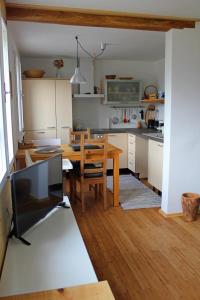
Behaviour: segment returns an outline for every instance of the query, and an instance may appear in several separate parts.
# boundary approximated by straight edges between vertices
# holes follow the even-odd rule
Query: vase
[[[57,69],[56,76],[56,78],[62,78],[62,73],[61,69]]]
[[[183,194],[182,195],[182,204],[183,212],[185,220],[189,222],[192,221],[196,220],[199,206],[200,200],[200,196],[199,194],[191,193],[185,193]]]

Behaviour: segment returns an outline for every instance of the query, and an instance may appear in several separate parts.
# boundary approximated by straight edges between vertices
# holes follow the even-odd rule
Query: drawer
[[[25,140],[26,141],[35,140],[39,140],[52,138],[56,138],[56,130],[52,130],[54,129],[50,130],[46,130],[30,131],[25,131],[25,136],[24,134]]]
[[[135,150],[133,149],[128,149],[128,158],[130,156],[134,156],[135,158]]]
[[[129,134],[128,135],[128,144],[135,144],[135,135]]]

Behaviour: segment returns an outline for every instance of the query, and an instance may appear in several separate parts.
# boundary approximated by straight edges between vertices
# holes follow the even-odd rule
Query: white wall
[[[182,211],[181,204],[181,195],[185,192],[189,192],[200,193],[199,171],[200,169],[200,143],[199,139],[200,125],[199,119],[200,103],[200,96],[199,92],[200,80],[200,29],[186,29],[182,30],[172,30],[166,34],[166,77],[165,85],[166,87],[166,96],[167,100],[165,106],[165,132],[163,176],[163,185],[162,210],[166,213],[174,213]]]
[[[95,85],[100,87],[100,81],[104,79],[106,74],[114,74],[118,76],[131,76],[137,79],[141,79],[146,84],[159,84],[158,89],[164,89],[164,60],[154,61],[149,62],[143,61],[117,60],[101,60],[96,60],[95,67]],[[108,119],[118,113],[113,109],[105,105],[102,105],[100,99],[86,99],[73,100],[73,118],[75,125],[79,124],[84,127],[99,128],[108,128],[109,124]],[[56,70],[53,64],[54,58],[46,58],[22,57],[22,71],[32,68],[38,68],[46,70],[45,77],[56,77]],[[81,72],[88,81],[88,85],[81,85],[81,93],[92,92],[94,84],[93,79],[93,65],[91,59],[81,59],[81,65],[80,63]],[[64,77],[69,79],[73,74],[76,63],[74,59],[64,58],[64,68],[61,70]],[[160,110],[159,118],[163,121],[163,105],[156,107]],[[139,107],[134,112],[139,117]]]

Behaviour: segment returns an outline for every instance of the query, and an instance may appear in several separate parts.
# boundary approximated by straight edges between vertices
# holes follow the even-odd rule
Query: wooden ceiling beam
[[[6,22],[6,9],[5,2],[6,1],[2,0],[0,2],[0,14],[4,19]]]
[[[28,5],[19,5],[10,3],[6,5],[7,17],[8,20],[17,21],[33,22],[46,23],[68,25],[82,26],[101,27],[113,28],[130,29],[142,30],[157,31],[167,31],[173,28],[179,29],[188,28],[194,28],[196,20],[186,19],[181,19],[156,16],[141,15],[137,15],[125,13],[121,13],[105,11],[62,8],[54,7],[48,7]]]

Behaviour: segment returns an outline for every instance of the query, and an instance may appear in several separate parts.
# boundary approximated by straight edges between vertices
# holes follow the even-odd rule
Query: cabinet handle
[[[108,134],[109,137],[115,137],[117,135],[112,134]]]
[[[55,129],[57,127],[53,126],[50,126],[46,128],[50,129]]]
[[[39,132],[36,133],[40,134],[45,134],[45,132],[43,131]]]
[[[70,126],[63,126],[60,128],[70,128]]]
[[[158,147],[163,148],[163,145],[159,144],[157,144]]]

